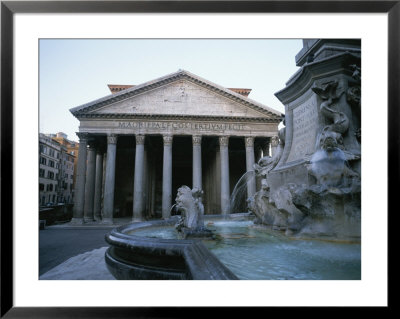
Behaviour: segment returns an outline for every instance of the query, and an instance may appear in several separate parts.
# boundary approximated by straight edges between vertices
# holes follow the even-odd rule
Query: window
[[[42,153],[44,152],[44,147],[41,143],[39,146],[39,152]]]
[[[55,165],[54,161],[50,160],[49,159],[49,163],[48,163],[50,167],[53,167],[53,169]]]
[[[42,157],[40,157],[40,164],[46,165],[47,163],[46,158]]]
[[[54,179],[54,174],[55,173],[48,171],[48,176],[46,176],[50,179]]]
[[[39,177],[45,177],[45,170],[43,169],[39,169]]]
[[[41,183],[39,185],[39,191],[44,191],[44,185],[45,184]]]

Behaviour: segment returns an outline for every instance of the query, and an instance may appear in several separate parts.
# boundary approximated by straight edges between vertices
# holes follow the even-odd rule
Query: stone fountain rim
[[[166,220],[144,221],[146,222],[133,223],[117,227],[105,235],[105,240],[111,246],[107,251],[105,256],[107,266],[113,275],[125,274],[122,279],[126,279],[130,276],[141,279],[152,279],[151,274],[160,275],[165,274],[168,269],[157,271],[151,270],[147,267],[138,265],[135,259],[135,265],[128,259],[118,259],[118,250],[128,252],[134,258],[143,254],[150,254],[158,258],[173,257],[183,258],[186,268],[186,272],[182,275],[192,279],[211,280],[238,280],[237,276],[218,259],[203,243],[201,239],[166,239],[150,237],[131,235],[125,233],[129,231],[157,226],[170,226],[175,224],[179,220],[179,216],[174,216]],[[242,214],[232,214],[232,216],[225,216],[231,218],[253,215],[247,213]],[[224,217],[224,215],[207,215],[207,219],[215,219]],[[144,275],[147,271],[151,275]]]
[[[127,234],[127,232],[148,228],[162,226],[174,226],[181,216],[177,215],[164,220],[156,220],[139,222],[135,222],[117,227],[113,229],[105,235],[106,242],[112,245],[123,247],[127,247],[127,240],[131,246],[133,240],[134,242],[143,246],[153,247],[157,244],[157,247],[167,248],[177,245],[179,246],[192,245],[196,242],[201,241],[201,239],[166,239],[153,237],[139,236],[132,234]],[[220,214],[216,215],[206,215],[206,219],[218,219],[227,218],[233,220],[236,218],[247,217],[252,217],[252,213],[236,213],[224,215]]]

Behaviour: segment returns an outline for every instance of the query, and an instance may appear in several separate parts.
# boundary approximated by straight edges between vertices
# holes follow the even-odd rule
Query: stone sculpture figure
[[[353,81],[349,81],[349,87],[347,91],[347,102],[351,105],[356,118],[361,119],[361,68],[355,64],[350,66],[353,71],[352,77]],[[361,123],[354,123],[358,125],[354,133],[359,143],[361,143]]]
[[[337,111],[334,107],[335,102],[338,101],[341,96],[344,92],[343,90],[338,88],[338,81],[332,81],[320,87],[315,85],[312,89],[323,101],[320,106],[320,110],[322,115],[327,119],[333,123],[329,125],[329,130],[337,132],[343,134],[348,130],[349,124],[349,120],[347,116],[342,112]]]
[[[202,200],[203,190],[196,188],[190,189],[189,187],[184,185],[179,188],[177,192],[176,203],[175,207],[177,211],[181,213],[181,217],[175,227],[182,234],[184,238],[193,237],[206,237],[212,235],[211,231],[205,228],[203,216],[204,216],[204,206]]]
[[[268,184],[266,179],[261,180],[261,190],[257,192],[254,196],[250,197],[247,201],[249,211],[253,213],[256,217],[256,223],[260,223],[271,226],[277,230],[286,229],[287,225],[287,214],[277,209],[273,203],[270,198],[270,188]]]
[[[342,188],[350,187],[356,183],[359,184],[359,174],[350,169],[350,168],[347,164],[346,154],[342,150],[340,146],[342,142],[342,138],[340,134],[327,130],[321,132],[318,141],[317,151],[311,157],[310,163],[307,167],[310,175],[315,177],[317,186],[311,185],[311,189],[322,191],[334,187],[337,189]]]

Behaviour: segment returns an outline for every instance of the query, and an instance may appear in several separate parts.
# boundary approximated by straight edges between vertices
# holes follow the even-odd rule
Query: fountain
[[[287,83],[286,88],[275,94],[285,105],[285,115],[282,119],[283,127],[278,131],[277,147],[273,155],[264,157],[254,164],[254,171],[246,172],[233,190],[230,215],[204,215],[202,200],[202,190],[185,186],[179,188],[176,202],[173,206],[181,215],[164,220],[134,223],[117,228],[105,236],[110,246],[105,257],[108,268],[116,279],[352,279],[361,279],[361,161],[360,96],[361,78],[359,41],[355,40],[304,40],[304,49],[295,57],[300,69]],[[252,196],[241,201],[247,202],[249,213],[237,214],[234,199],[245,195],[247,182],[261,176],[261,188]]]
[[[238,213],[245,211],[243,207],[243,203],[248,201],[247,200],[247,190],[248,184],[252,182],[255,178],[256,177],[254,169],[243,174],[236,184],[234,188],[230,197],[229,214]]]
[[[285,105],[284,127],[279,132],[279,145],[275,156],[262,158],[254,167],[257,175],[263,178],[263,186],[249,201],[249,208],[257,217],[257,222],[282,230],[288,235],[303,238],[325,238],[333,240],[350,240],[359,242],[361,234],[361,164],[360,107],[361,83],[360,52],[356,40],[342,42],[335,40],[304,40],[304,48],[296,58],[301,68],[288,82],[286,88],[275,94]]]
[[[170,218],[166,220],[136,223],[127,225],[114,229],[111,233],[106,235],[106,240],[111,246],[107,251],[105,257],[107,267],[116,279],[215,279],[221,280],[226,279],[238,279],[235,275],[214,256],[203,244],[200,238],[214,238],[213,232],[205,227],[203,218],[204,212],[202,201],[203,190],[195,188],[191,190],[188,186],[182,186],[178,190],[175,204],[171,208],[175,207],[181,215]],[[154,230],[168,228],[172,228],[180,236],[165,239],[160,236],[154,236]],[[140,231],[151,229],[147,236],[140,236]]]
[[[211,230],[207,229],[204,225],[204,207],[202,203],[202,199],[203,191],[197,188],[190,189],[189,187],[184,185],[178,189],[177,193],[176,202],[176,206],[177,210],[181,213],[181,217],[175,227],[184,239],[189,238],[194,238],[213,237]]]

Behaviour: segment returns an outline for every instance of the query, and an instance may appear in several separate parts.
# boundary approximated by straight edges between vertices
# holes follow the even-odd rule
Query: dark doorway
[[[192,188],[192,136],[174,136],[172,150],[172,205],[175,203],[175,199],[177,194],[177,189],[182,186],[185,185]]]
[[[246,155],[244,139],[243,137],[231,137],[229,140],[229,171],[230,179],[229,177],[230,185],[230,195],[232,198],[232,194],[236,185],[244,174],[246,173]],[[248,188],[244,187],[235,200],[237,201],[234,206],[240,212],[245,212],[247,209],[247,205],[246,201],[247,197],[247,189]]]
[[[134,175],[135,153],[135,136],[119,136],[117,144],[116,162],[115,171],[115,181],[114,204],[114,217],[118,218],[125,217],[132,217],[133,205],[133,183]]]

